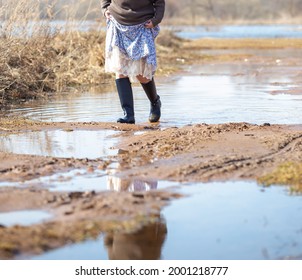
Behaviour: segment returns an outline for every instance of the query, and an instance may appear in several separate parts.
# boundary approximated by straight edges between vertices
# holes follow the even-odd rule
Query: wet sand
[[[0,225],[0,258],[15,258],[20,256],[35,255],[69,244],[97,238],[101,232],[134,232],[150,224],[160,221],[161,209],[175,199],[183,197],[176,189],[126,192],[96,192],[92,191],[80,192],[53,192],[42,184],[24,188],[20,187],[20,182],[77,169],[83,169],[90,173],[101,171],[106,172],[111,164],[116,164],[116,175],[126,180],[166,180],[178,182],[202,182],[236,180],[255,180],[273,171],[281,164],[289,162],[300,162],[302,157],[302,127],[298,125],[259,124],[239,123],[209,124],[201,123],[175,127],[163,127],[159,124],[151,125],[146,123],[134,125],[94,122],[42,122],[2,117],[0,121],[0,136],[43,131],[99,131],[108,130],[117,132],[116,154],[97,158],[69,158],[49,156],[19,154],[0,152],[0,180],[3,184],[0,190],[0,212],[9,212],[27,210],[41,210],[49,212],[52,217],[42,223],[29,226],[10,226]],[[277,63],[271,58],[261,58],[261,63]],[[288,64],[296,64],[293,59],[289,57]],[[5,183],[12,183],[16,185],[5,187]],[[297,88],[294,93],[299,93]],[[256,63],[260,63],[259,57]]]
[[[129,136],[119,144],[120,153],[110,159],[119,163],[120,167],[119,176],[129,179],[138,178],[142,180],[151,179],[158,179],[182,182],[206,182],[214,180],[257,179],[273,170],[282,163],[291,161],[298,162],[302,157],[302,128],[297,126],[275,125],[254,125],[243,123],[212,125],[202,124],[162,130],[150,130],[146,127],[131,125],[118,125],[119,129],[130,131],[142,130],[145,134]],[[98,193],[92,192],[67,192],[55,193],[43,188],[35,187],[22,189],[11,187],[1,187],[0,192],[0,212],[35,209],[46,210],[53,214],[51,221],[26,227],[18,226],[10,227],[0,226],[0,258],[9,258],[21,254],[36,254],[68,244],[91,238],[97,238],[101,231],[120,231],[135,230],[150,222],[160,218],[160,210],[169,200],[182,196],[175,191],[159,191],[127,193],[105,192]],[[89,168],[91,173],[95,170],[105,170],[109,163],[101,160],[52,158],[28,155],[19,155],[0,153],[0,180],[13,182],[30,179],[77,168]],[[86,129],[97,129],[95,124],[68,124],[74,129],[79,129],[84,125]],[[36,123],[22,128],[27,130],[38,129]],[[38,124],[40,129],[54,129],[49,125]],[[97,126],[112,128],[115,124],[98,124]],[[55,124],[56,129],[66,128],[66,124]]]

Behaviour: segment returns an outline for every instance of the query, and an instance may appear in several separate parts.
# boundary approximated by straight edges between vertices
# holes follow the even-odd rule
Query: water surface
[[[219,25],[175,26],[176,25],[171,26],[162,24],[161,29],[174,30],[179,37],[190,39],[195,39],[208,37],[211,38],[302,38],[302,25],[279,24],[259,25]],[[72,31],[88,32],[89,30],[106,31],[105,22],[93,21],[94,20],[71,21],[57,20],[55,21],[50,21],[30,22],[25,26],[20,26],[17,22],[11,32],[16,36],[32,35],[39,27],[43,30],[52,32],[53,33],[61,32],[62,33]],[[0,24],[4,24],[0,20]]]
[[[227,182],[225,183],[210,183],[206,184],[198,183],[185,186],[178,190],[188,197],[176,200],[162,211],[162,218],[159,222],[149,226],[134,234],[115,233],[106,235],[94,242],[90,241],[55,250],[34,258],[38,259],[145,259],[143,258],[174,260],[172,259],[198,260],[209,259],[222,260],[226,259],[233,260],[300,259],[302,255],[302,196],[293,196],[283,187],[277,187],[263,188],[252,182]],[[154,248],[152,255],[148,254]]]
[[[189,39],[210,38],[302,38],[302,25],[226,25],[222,26],[192,26],[172,27],[178,30],[177,35],[183,38]]]
[[[45,211],[35,210],[25,210],[23,211],[16,211],[10,212],[0,213],[0,225],[2,225],[6,227],[8,227],[16,225],[24,226],[28,226],[39,223],[51,218],[52,216],[51,214]]]
[[[287,52],[275,51],[264,52],[263,55],[275,57],[275,61],[271,64],[261,63],[250,64],[248,56],[246,60],[239,64],[211,64],[189,67],[183,75],[173,79],[158,83],[158,89],[162,102],[162,110],[161,127],[180,126],[197,123],[205,123],[248,122],[258,124],[266,122],[274,124],[298,124],[302,123],[301,109],[302,105],[302,81],[300,77],[301,71],[302,55],[300,50],[295,51],[291,50],[291,55],[295,58],[297,65],[282,65]],[[21,105],[7,113],[13,115],[19,115],[36,120],[57,122],[86,121],[115,122],[122,113],[117,95],[114,88],[104,92],[93,93],[86,92],[57,97],[50,101],[44,102],[37,101]],[[149,103],[140,86],[136,85],[134,89],[136,123],[146,123],[149,115]]]
[[[94,159],[117,154],[117,150],[113,148],[118,140],[112,136],[117,134],[117,131],[105,130],[92,131],[80,130],[69,131],[57,130],[51,131],[27,132],[15,134],[11,134],[4,136],[0,136],[0,151],[5,152],[19,154],[23,154],[45,156],[62,157],[66,158],[70,157],[75,158],[85,158]]]
[[[116,176],[117,170],[108,168],[106,171],[98,170],[88,171],[84,169],[75,169],[68,172],[60,173],[55,174],[21,182],[0,182],[0,188],[7,187],[30,188],[28,187],[44,188],[56,192],[82,192],[93,191],[97,192],[108,191],[125,192],[150,191],[160,189],[165,189],[179,186],[179,183],[170,181],[149,179],[143,179],[137,178],[133,179],[129,179]]]
[[[174,182],[153,180],[133,179],[122,178],[115,175],[115,173],[108,169],[106,172],[97,170],[88,173],[86,170],[75,170],[65,173],[61,173],[50,176],[43,177],[22,183],[21,185],[25,187],[28,186],[42,186],[49,189],[50,191],[75,192],[79,192],[94,191],[98,192],[105,191],[130,192],[137,191],[149,191],[159,189],[165,189],[165,188],[178,186],[179,184]]]

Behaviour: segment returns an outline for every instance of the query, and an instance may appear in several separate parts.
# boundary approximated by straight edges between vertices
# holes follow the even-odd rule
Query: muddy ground
[[[112,162],[120,164],[118,176],[126,179],[159,180],[167,180],[179,182],[201,182],[235,180],[256,180],[276,170],[280,165],[290,162],[300,163],[302,156],[302,125],[272,125],[268,123],[257,125],[245,123],[232,123],[212,125],[204,124],[188,125],[180,128],[174,127],[162,129],[160,124],[151,125],[147,124],[132,125],[111,123],[50,123],[2,117],[0,121],[0,136],[21,132],[56,130],[72,131],[77,130],[99,130],[108,129],[120,132],[121,140],[118,145],[119,153],[108,159],[77,159],[48,157],[29,155],[20,155],[0,152],[0,182],[16,182],[16,187],[0,187],[0,212],[6,212],[30,209],[48,210],[53,216],[51,220],[38,225],[6,227],[0,224],[0,259],[34,255],[72,243],[98,237],[101,232],[134,232],[146,225],[159,222],[161,209],[172,200],[182,197],[176,190],[158,190],[147,192],[101,192],[51,192],[42,186],[35,186],[27,188],[19,188],[17,183],[28,180],[75,169],[84,169],[92,173],[99,169],[105,171]],[[135,131],[143,131],[138,135],[132,134]],[[275,63],[267,59],[264,63]],[[294,63],[291,57],[288,63]]]
[[[71,129],[101,129],[112,128],[124,131],[142,130],[145,134],[125,138],[120,144],[120,153],[111,160],[120,162],[121,170],[119,176],[127,178],[170,180],[181,182],[238,179],[256,179],[272,171],[284,162],[298,162],[302,157],[302,130],[300,126],[270,125],[254,125],[243,123],[236,123],[216,125],[199,124],[180,128],[171,128],[160,130],[152,126],[104,124],[48,124],[28,123],[23,126],[20,122],[17,130],[66,129],[67,125]],[[10,227],[0,227],[0,258],[11,258],[20,254],[38,254],[70,243],[79,242],[89,238],[97,238],[101,231],[134,231],[149,223],[157,222],[160,218],[160,211],[170,200],[181,197],[174,191],[160,191],[127,193],[107,192],[102,193],[84,192],[57,193],[36,187],[21,189],[3,186],[0,190],[0,212],[34,209],[46,210],[55,215],[51,221],[27,227],[18,226]],[[85,168],[92,172],[97,169],[105,169],[109,163],[102,160],[83,160],[0,153],[0,181],[21,181],[77,168]],[[14,129],[7,127],[10,131]]]

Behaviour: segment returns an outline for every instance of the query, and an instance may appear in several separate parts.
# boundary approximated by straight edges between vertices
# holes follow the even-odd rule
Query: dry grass
[[[59,91],[66,90],[67,87],[76,85],[97,84],[104,82],[107,77],[103,74],[104,56],[103,52],[105,33],[96,32],[81,33],[73,31],[67,18],[64,34],[52,29],[50,25],[50,21],[40,21],[39,7],[37,7],[36,1],[14,0],[12,1],[5,1],[0,8],[0,18],[4,19],[0,31],[0,101],[23,98],[35,97],[44,92]]]
[[[61,91],[70,86],[102,83],[106,77],[102,75],[104,62],[103,49],[104,35],[97,33],[85,33],[81,34],[76,32],[62,35],[51,35],[30,40],[18,39],[11,40],[4,38],[0,39],[1,43],[0,50],[3,55],[0,59],[0,91],[2,99],[13,98],[23,98],[37,92]]]
[[[278,185],[285,185],[289,186],[292,193],[302,193],[302,163],[288,162],[279,166],[276,170],[269,174],[258,179],[258,183],[265,186]]]
[[[53,32],[47,23],[42,26],[38,25],[28,26],[32,21],[30,18],[22,25],[27,27],[20,31],[20,36],[13,35],[19,27],[10,22],[7,22],[0,38],[0,50],[2,54],[0,58],[0,102],[9,101],[19,99],[35,98],[46,94],[44,93],[65,91],[72,87],[107,83],[112,76],[104,73],[104,61],[105,33],[97,31],[82,32],[72,31],[72,28],[68,29],[63,32]],[[168,74],[178,68],[173,65],[178,63],[176,58],[184,41],[169,33],[160,36],[158,40],[159,52],[159,58],[164,66],[158,70],[161,74]],[[32,28],[35,32],[28,37],[28,28]]]
[[[66,24],[63,32],[53,30],[50,24],[51,19],[57,17],[52,12],[52,6],[48,6],[47,13],[48,21],[40,21],[41,14],[38,3],[48,0],[37,1],[33,0],[3,0],[0,9],[0,20],[3,19],[0,29],[0,104],[12,100],[38,97],[48,92],[65,91],[71,87],[107,83],[112,76],[104,74],[104,48],[105,34],[99,31],[79,32],[74,30],[72,24],[80,5],[85,0],[80,0],[73,10],[68,10],[65,6]],[[205,39],[193,41],[183,40],[166,31],[162,31],[157,41],[157,45],[159,65],[158,74],[168,75],[178,70],[181,65],[213,60],[226,61],[241,59],[241,56],[228,55],[227,57],[203,55],[198,50],[205,49],[228,49],[251,48],[265,49],[274,48],[302,48],[302,39],[237,39],[233,40],[225,39]],[[86,12],[81,21],[85,20],[89,16]]]
[[[50,92],[67,91],[70,87],[101,84],[107,82],[111,76],[104,73],[104,54],[105,32],[96,31],[82,32],[74,31],[73,20],[77,12],[77,5],[70,11],[66,19],[66,24],[64,27],[64,31],[60,30],[55,31],[51,26],[51,19],[55,17],[50,6],[48,14],[49,20],[45,21],[41,24],[39,8],[34,0],[27,1],[25,0],[3,0],[3,4],[0,8],[0,17],[3,21],[0,30],[0,104],[8,101],[31,98],[36,98]],[[171,36],[165,37],[166,41],[162,40],[162,53],[171,53],[171,49],[178,48],[181,41],[175,37],[172,43]],[[89,15],[85,14],[82,22]],[[168,56],[169,65],[171,61]]]

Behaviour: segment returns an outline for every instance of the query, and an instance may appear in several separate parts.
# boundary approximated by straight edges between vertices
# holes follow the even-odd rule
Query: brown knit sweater
[[[101,0],[101,6],[103,14],[108,9],[111,14],[120,24],[127,25],[134,25],[139,24],[151,19],[154,26],[158,25],[162,20],[164,15],[165,5],[165,0]]]

